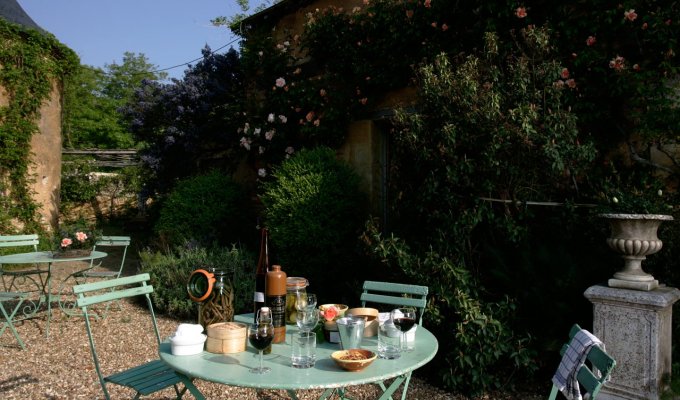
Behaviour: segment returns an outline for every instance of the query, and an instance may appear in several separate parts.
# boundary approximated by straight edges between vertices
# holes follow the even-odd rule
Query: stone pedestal
[[[596,285],[589,288],[584,293],[585,297],[593,303],[593,334],[601,339],[606,347],[606,351],[615,359],[617,363],[610,380],[599,393],[598,400],[658,400],[670,383],[672,331],[672,306],[680,297],[680,289],[662,286],[652,291],[643,291],[609,287]]]

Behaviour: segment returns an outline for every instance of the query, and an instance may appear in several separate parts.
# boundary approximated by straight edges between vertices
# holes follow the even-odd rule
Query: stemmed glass
[[[311,293],[298,292],[296,296],[295,307],[297,311],[302,311],[306,309],[315,308],[317,303],[316,295]]]
[[[319,311],[314,307],[312,308],[306,308],[297,312],[297,316],[296,323],[301,332],[309,332],[315,328],[319,320]]]
[[[272,323],[254,323],[249,325],[248,334],[249,341],[252,346],[258,350],[260,359],[259,368],[254,368],[250,369],[250,373],[263,374],[270,372],[271,368],[267,367],[263,367],[263,352],[272,342],[274,338],[274,327]]]
[[[400,308],[394,309],[391,313],[391,318],[393,323],[401,332],[401,347],[402,351],[408,351],[407,340],[407,332],[415,325],[416,321],[416,313],[415,309],[406,307],[407,308]]]

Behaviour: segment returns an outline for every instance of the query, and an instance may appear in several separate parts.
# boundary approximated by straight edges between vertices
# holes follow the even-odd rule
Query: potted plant
[[[58,258],[84,257],[90,255],[99,235],[95,229],[86,227],[79,225],[67,225],[59,227],[55,235],[55,249],[53,252],[53,257]]]
[[[641,190],[631,189],[626,191],[620,190],[610,190],[609,195],[605,197],[605,206],[600,208],[599,216],[609,222],[611,230],[607,243],[611,249],[621,254],[625,264],[608,282],[608,286],[623,288],[649,291],[658,287],[659,283],[652,275],[644,271],[641,264],[646,257],[661,250],[663,243],[657,236],[658,229],[663,221],[673,221],[673,206],[665,199],[663,189],[651,186]]]

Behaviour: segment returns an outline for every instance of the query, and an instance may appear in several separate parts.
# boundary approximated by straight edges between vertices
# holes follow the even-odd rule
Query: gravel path
[[[82,317],[68,317],[54,302],[49,339],[45,337],[45,311],[41,311],[37,318],[17,323],[17,330],[28,347],[21,351],[10,331],[6,331],[0,338],[0,399],[52,399],[102,399],[103,395],[95,373]],[[156,358],[156,346],[148,346],[154,340],[152,335],[140,335],[136,333],[143,326],[149,327],[150,323],[145,309],[128,302],[121,302],[121,310],[114,306],[106,319],[97,321],[93,324],[101,365],[106,374]],[[252,389],[228,387],[198,380],[197,387],[210,399],[289,399],[284,391],[256,391]],[[409,399],[447,400],[464,400],[468,398],[441,391],[414,375],[409,390]],[[350,396],[358,400],[376,398],[379,390],[374,384],[350,387]],[[162,338],[171,335],[180,321],[158,315],[158,322]],[[67,273],[85,264],[79,263],[62,263],[53,276],[53,282],[57,282]],[[131,398],[133,394],[127,389],[109,385],[111,397],[115,399]],[[144,399],[174,399],[174,392],[171,388]],[[301,394],[300,399],[315,399],[320,391],[308,391]],[[485,396],[484,399],[512,399],[506,395],[498,396]],[[184,397],[191,400],[191,394]],[[531,397],[517,397],[527,399]]]

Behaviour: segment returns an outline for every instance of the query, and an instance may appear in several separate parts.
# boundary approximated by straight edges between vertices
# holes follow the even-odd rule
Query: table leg
[[[179,373],[177,373],[180,377],[181,380],[184,385],[194,397],[197,400],[206,400],[205,396],[203,395],[193,383],[191,379],[184,375]]]
[[[46,337],[49,338],[49,333],[51,314],[51,277],[52,263],[48,263],[48,270],[46,279],[47,281],[47,291],[45,294],[45,298],[47,302],[47,314],[46,319],[47,317],[46,328]]]
[[[410,380],[411,374],[409,374],[396,377],[387,389],[383,383],[384,382],[380,382],[379,386],[383,389],[383,393],[378,400],[392,399],[392,395],[404,382],[404,387],[402,391],[402,399],[405,399],[408,387],[408,384]]]

